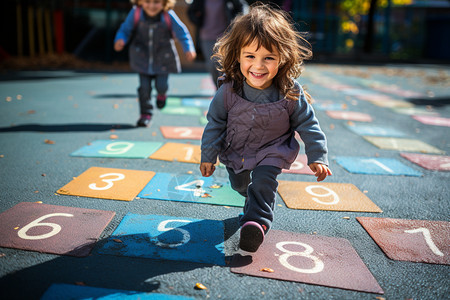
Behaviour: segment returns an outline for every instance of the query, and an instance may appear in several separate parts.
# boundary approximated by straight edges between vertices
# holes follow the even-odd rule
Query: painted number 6
[[[321,272],[324,268],[324,263],[317,257],[310,254],[315,250],[309,245],[304,243],[291,241],[287,241],[283,242],[280,242],[275,245],[281,251],[285,253],[279,256],[279,260],[282,265],[288,269],[297,272],[310,274],[317,273]],[[294,267],[288,261],[288,259],[293,256],[299,256],[308,258],[314,262],[314,267],[310,269],[305,269]],[[288,244],[298,245],[304,247],[306,251],[300,252],[295,252],[284,249],[284,246]]]
[[[48,214],[41,217],[33,221],[19,230],[18,232],[18,236],[23,239],[28,240],[36,240],[49,238],[57,234],[62,230],[61,226],[55,223],[39,223],[43,220],[52,217],[60,216],[69,217],[73,217],[73,215],[72,214],[62,213],[55,213],[51,214]],[[38,227],[39,226],[47,226],[52,228],[53,229],[49,232],[45,234],[38,235],[32,236],[27,234],[27,231],[34,227]]]
[[[191,237],[189,231],[180,228],[166,227],[167,224],[171,222],[176,222],[189,223],[192,221],[184,220],[165,220],[158,225],[157,230],[160,231],[164,232],[172,230],[179,231],[183,236],[180,242],[171,244],[161,242],[158,238],[158,237],[152,239],[157,246],[164,248],[175,248],[183,245],[189,242]]]
[[[105,179],[101,180],[106,183],[107,183],[107,185],[102,187],[97,187],[96,183],[91,183],[89,186],[90,189],[95,190],[106,190],[112,187],[113,185],[113,181],[116,181],[123,180],[125,177],[126,176],[120,173],[108,173],[100,176],[100,178],[102,178],[110,176],[116,176],[116,178]]]

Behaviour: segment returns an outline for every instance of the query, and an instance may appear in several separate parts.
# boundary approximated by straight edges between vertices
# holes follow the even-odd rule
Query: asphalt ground
[[[342,238],[348,240],[383,290],[384,294],[370,293],[296,282],[235,274],[228,267],[199,263],[118,256],[100,254],[99,250],[127,214],[158,215],[223,221],[225,228],[225,254],[228,263],[237,249],[238,237],[237,217],[242,208],[184,202],[138,199],[128,202],[56,194],[57,190],[92,166],[182,174],[199,173],[197,164],[146,159],[71,157],[70,153],[97,140],[109,140],[113,134],[120,140],[170,142],[161,135],[160,126],[202,126],[197,116],[169,115],[156,111],[150,128],[135,128],[139,107],[136,99],[137,75],[124,73],[81,73],[73,71],[34,71],[3,75],[0,84],[0,212],[5,211],[22,202],[39,202],[61,206],[114,211],[116,215],[106,227],[90,255],[82,258],[0,247],[0,294],[2,299],[39,299],[53,283],[62,283],[103,288],[186,296],[198,299],[378,299],[448,299],[450,282],[448,265],[393,260],[388,258],[355,218],[368,217],[416,220],[449,221],[449,172],[427,170],[401,157],[399,153],[404,151],[380,149],[347,128],[363,122],[333,119],[323,110],[316,108],[317,116],[327,137],[333,174],[325,182],[353,184],[381,209],[383,213],[289,209],[278,194],[273,229],[315,236]],[[437,113],[444,118],[450,118],[450,70],[448,66],[426,65],[357,66],[353,65],[318,65],[310,64],[299,80],[317,100],[315,105],[336,103],[345,110],[370,114],[373,119],[370,125],[385,126],[402,131],[408,138],[420,140],[443,151],[442,155],[448,155],[450,148],[449,128],[444,126],[426,125],[405,114],[361,100],[345,91],[330,88],[342,83],[353,88],[372,92],[381,86],[392,88],[380,93],[414,104],[416,108]],[[350,173],[334,160],[340,156],[376,158],[394,158],[423,175],[418,177]],[[170,76],[169,97],[204,97],[205,73],[185,73]],[[309,175],[281,174],[279,180],[314,182],[315,178]],[[442,234],[447,244],[443,254],[448,257],[449,223]],[[195,283],[203,283],[207,290],[194,289]],[[216,175],[226,177],[226,170],[218,168]],[[399,95],[398,90],[419,93]],[[200,141],[192,139],[191,144],[198,145]]]

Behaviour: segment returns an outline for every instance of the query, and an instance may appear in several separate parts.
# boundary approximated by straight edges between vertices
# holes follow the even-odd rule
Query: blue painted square
[[[190,106],[202,108],[209,108],[211,101],[209,98],[183,98],[182,101],[182,105],[185,106]]]
[[[132,291],[120,290],[85,286],[81,286],[66,284],[52,284],[42,297],[41,300],[69,300],[75,299],[92,300],[96,299],[113,300],[125,299],[128,300],[136,300],[140,299],[145,300],[193,300],[193,298],[182,296],[161,294],[159,293],[152,293]]]
[[[148,258],[164,260],[186,261],[221,265],[225,265],[224,240],[224,227],[223,222],[214,220],[154,215],[138,215],[129,213],[123,219],[117,228],[99,252],[103,254]]]
[[[335,161],[343,167],[348,171],[352,173],[364,174],[379,175],[394,175],[401,176],[399,175],[414,176],[422,176],[423,174],[405,165],[396,159],[390,158],[382,158],[360,157],[335,157]]]
[[[154,152],[164,144],[161,142],[153,142],[131,141],[109,140],[97,140],[88,145],[81,148],[72,153],[71,156],[92,157],[100,157],[123,158],[148,158]]]
[[[139,194],[138,197],[142,198],[163,200],[189,202],[242,207],[244,206],[245,198],[231,188],[229,181],[225,179],[218,178],[214,176],[208,177],[204,177],[191,175],[163,173],[157,173]]]
[[[402,132],[392,128],[381,126],[376,126],[360,124],[356,124],[351,126],[350,125],[346,125],[348,129],[362,136],[373,136],[394,137],[405,137],[406,135]]]

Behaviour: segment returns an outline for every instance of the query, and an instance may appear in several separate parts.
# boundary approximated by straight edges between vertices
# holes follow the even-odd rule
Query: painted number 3
[[[95,190],[106,190],[112,187],[113,186],[113,182],[116,181],[123,180],[125,177],[126,176],[120,173],[108,173],[100,176],[100,178],[102,178],[110,176],[115,176],[115,178],[103,179],[101,180],[106,183],[107,183],[107,185],[99,187],[95,184],[97,183],[91,183],[89,186],[90,189]]]
[[[287,241],[283,242],[280,242],[275,245],[280,251],[285,252],[279,256],[279,262],[286,268],[296,272],[310,274],[322,272],[324,268],[324,264],[318,257],[311,255],[314,250],[310,245],[304,243],[291,241]],[[289,258],[294,256],[299,256],[307,258],[313,261],[314,265],[311,269],[304,269],[296,267],[292,265],[288,262]],[[301,252],[296,252],[285,249],[284,246],[289,244],[302,246],[305,250]]]

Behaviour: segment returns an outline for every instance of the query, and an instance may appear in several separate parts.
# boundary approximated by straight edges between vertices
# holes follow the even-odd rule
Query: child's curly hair
[[[216,59],[219,65],[219,70],[225,74],[225,82],[234,81],[233,88],[235,92],[241,91],[243,85],[244,77],[240,70],[239,60],[240,54],[242,48],[249,45],[255,40],[258,44],[258,48],[262,46],[270,51],[277,50],[280,57],[280,63],[277,75],[273,79],[274,84],[282,93],[287,98],[293,100],[299,100],[300,90],[295,87],[294,79],[301,75],[303,61],[312,57],[312,52],[310,44],[306,40],[295,28],[292,20],[287,13],[281,10],[273,8],[268,5],[260,3],[256,3],[256,5],[252,5],[248,14],[243,15],[236,17],[222,38],[221,37],[215,45],[213,58]]]
[[[174,8],[176,3],[176,0],[163,0],[163,6],[164,6],[163,10],[166,11],[167,11]],[[141,3],[139,3],[143,1],[144,0],[130,0],[130,2],[134,5],[141,5]]]

